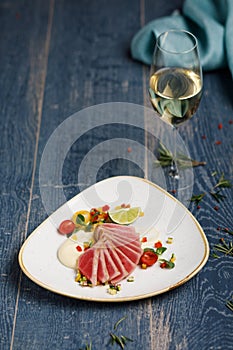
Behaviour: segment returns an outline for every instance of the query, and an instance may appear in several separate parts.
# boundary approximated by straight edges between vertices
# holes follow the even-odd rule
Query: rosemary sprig
[[[232,312],[233,310],[233,299],[232,301],[228,300],[226,303],[226,305]]]
[[[116,330],[121,322],[125,320],[127,317],[128,316],[125,316],[123,317],[117,321],[114,325],[114,330]]]
[[[122,348],[120,349],[124,349],[124,348],[128,341],[133,342],[133,340],[123,335],[118,336],[112,332],[110,332],[110,341],[111,345],[117,344],[118,345]],[[128,316],[124,316],[116,322],[113,328],[115,329],[113,330],[117,330],[117,329],[121,322],[125,320],[127,317]]]
[[[224,238],[221,238],[219,244],[214,245],[214,249],[220,252],[233,257],[233,243],[231,240],[228,244],[226,243]]]
[[[232,186],[230,181],[226,179],[225,180],[224,173],[222,173],[219,179],[217,184],[213,187],[216,188],[230,188]]]
[[[117,336],[117,335],[111,332],[110,331],[111,343],[112,345],[117,344],[122,348],[120,349],[124,349],[125,345],[126,345],[127,341],[129,341],[133,342],[133,340],[125,336],[121,335],[122,336]]]
[[[225,196],[220,193],[222,187],[223,188],[229,188],[232,186],[230,181],[225,179],[224,174],[223,172],[217,183],[209,192],[210,195],[219,203],[227,197]],[[205,195],[205,193],[200,193],[202,194],[194,195],[192,196],[190,200],[190,201],[196,203],[194,204],[198,205]],[[217,191],[214,189],[218,188],[218,190]],[[216,173],[217,172],[214,172],[214,176]]]
[[[91,341],[88,345],[87,343],[84,349],[79,348],[81,349],[78,350],[92,350],[92,342]]]
[[[165,167],[171,165],[173,159],[173,155],[161,142],[158,149],[159,156],[158,154],[158,159],[155,163],[160,166]],[[206,165],[206,162],[194,160],[182,154],[178,154],[176,160],[179,167],[184,169],[190,167],[194,167]]]

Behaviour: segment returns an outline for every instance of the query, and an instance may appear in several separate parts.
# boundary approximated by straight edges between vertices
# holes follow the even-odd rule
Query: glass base
[[[180,177],[176,169],[171,169],[169,172],[169,176],[173,178],[174,179],[179,180]]]

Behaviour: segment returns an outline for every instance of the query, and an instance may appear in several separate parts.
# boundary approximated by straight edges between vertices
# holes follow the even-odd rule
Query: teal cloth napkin
[[[175,12],[173,15],[156,19],[143,27],[133,38],[131,44],[131,49],[132,57],[147,64],[151,63],[156,37],[161,33],[170,29],[184,29],[190,31],[196,36],[198,40],[201,62],[203,70],[214,70],[228,65],[233,76],[233,0],[186,0],[183,5],[182,15]]]

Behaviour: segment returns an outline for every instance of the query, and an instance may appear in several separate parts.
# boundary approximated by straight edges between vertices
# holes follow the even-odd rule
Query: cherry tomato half
[[[142,264],[146,264],[147,266],[151,266],[156,263],[156,262],[158,259],[158,255],[151,251],[146,251],[142,254],[141,258],[141,262]]]
[[[74,225],[73,221],[69,220],[64,220],[60,225],[58,229],[59,233],[64,235],[69,234],[73,232],[75,228],[75,223]]]

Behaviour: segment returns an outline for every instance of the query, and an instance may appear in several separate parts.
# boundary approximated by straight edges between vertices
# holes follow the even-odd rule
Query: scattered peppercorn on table
[[[77,138],[73,140],[76,120],[69,117],[82,110],[101,104],[118,102],[136,104],[151,109],[148,96],[149,68],[131,58],[129,50],[132,37],[145,24],[154,19],[165,16],[182,7],[183,1],[142,0],[92,1],[83,0],[13,1],[1,1],[1,53],[0,57],[1,113],[1,243],[0,248],[1,270],[1,349],[22,350],[57,350],[152,349],[172,350],[183,349],[232,349],[233,329],[233,252],[232,158],[233,110],[232,97],[233,83],[230,71],[225,69],[204,73],[204,87],[202,99],[196,115],[179,129],[180,136],[198,166],[192,167],[193,187],[188,198],[183,198],[182,205],[189,210],[201,226],[209,243],[210,253],[208,260],[197,273],[185,283],[181,282],[165,293],[132,301],[112,302],[76,299],[55,292],[45,284],[36,283],[23,273],[19,266],[18,255],[23,243],[38,226],[49,216],[58,230],[56,239],[61,243],[65,233],[68,237],[79,226],[95,225],[97,215],[99,225],[111,218],[115,225],[123,223],[129,227],[132,221],[145,219],[139,208],[142,203],[134,203],[135,209],[125,214],[133,195],[128,187],[116,188],[108,192],[103,212],[98,209],[99,192],[95,192],[96,206],[90,206],[91,199],[84,195],[83,206],[72,212],[67,205],[64,209],[64,218],[56,217],[55,209],[92,185],[94,175],[96,182],[119,175],[134,176],[156,181],[158,172],[163,175],[157,184],[167,190],[169,198],[179,198],[179,187],[166,177],[166,168],[159,162],[160,156],[169,156],[165,148],[159,148],[144,112],[141,117],[142,127],[138,121],[122,123],[122,114],[117,121],[96,114],[96,123],[89,124],[88,117],[78,120]],[[171,232],[164,241],[158,237],[152,242],[147,234],[140,238],[140,243],[145,249],[139,263],[145,278],[155,266],[169,278],[183,262],[183,256],[172,250],[177,238]],[[141,198],[151,217],[167,207],[148,202],[151,194],[146,193]],[[88,286],[88,281],[78,270],[71,277],[76,288],[97,288]],[[121,283],[109,284],[105,288],[109,298],[117,298],[122,292]],[[125,202],[112,212],[109,207],[116,191],[125,196]],[[42,249],[38,245],[35,251],[39,258],[32,259],[33,264],[40,267],[50,247]],[[51,278],[64,286],[70,282],[54,271]],[[125,281],[133,288],[138,280],[132,272]],[[91,244],[84,241],[84,246],[77,244],[77,253],[90,248]],[[57,257],[55,252],[45,267],[49,271]],[[55,181],[52,175],[55,168],[60,177]],[[133,253],[132,244],[128,242],[128,255]],[[143,160],[138,156],[143,146]],[[107,262],[101,259],[103,271]],[[169,251],[169,256],[164,253],[164,245]],[[113,243],[101,238],[105,245]],[[56,162],[63,158],[62,167]],[[193,251],[183,253],[192,257]],[[43,224],[37,230],[43,232]],[[121,262],[128,257],[121,256]],[[141,290],[145,282],[141,280]],[[66,127],[69,120],[71,127]]]

